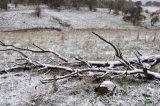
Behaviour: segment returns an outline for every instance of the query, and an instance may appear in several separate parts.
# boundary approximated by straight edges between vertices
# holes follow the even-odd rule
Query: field
[[[15,106],[19,105],[28,106],[44,106],[60,106],[91,106],[95,105],[100,106],[106,105],[131,106],[159,106],[160,100],[160,82],[156,80],[151,81],[128,79],[114,80],[117,84],[117,88],[113,96],[99,96],[94,93],[94,87],[97,84],[91,84],[90,78],[83,78],[80,82],[77,78],[77,80],[62,80],[58,82],[58,92],[51,94],[52,85],[51,83],[43,84],[39,81],[46,78],[52,78],[53,76],[49,74],[46,75],[43,73],[35,70],[30,72],[26,71],[26,72],[19,71],[19,72],[0,75],[0,105],[3,106],[10,105]],[[144,30],[110,29],[81,29],[73,30],[75,29],[67,31],[38,31],[0,32],[0,40],[8,44],[13,44],[18,47],[34,49],[33,43],[45,49],[50,49],[59,53],[67,58],[71,61],[73,61],[75,57],[79,55],[86,60],[100,60],[105,61],[110,60],[114,60],[114,50],[108,45],[92,34],[93,31],[99,34],[104,38],[118,46],[122,51],[125,57],[135,57],[134,51],[135,53],[137,49],[142,55],[147,55],[160,54],[160,30],[150,30],[142,29]],[[14,65],[15,59],[20,58],[18,54],[14,52],[0,52],[0,62],[1,70],[8,68]],[[48,63],[52,60],[52,64],[58,64],[54,61],[58,60],[53,55],[49,54],[42,55],[42,54],[36,55],[38,54],[27,53],[28,56],[36,60],[38,60],[44,63]],[[159,72],[159,65],[154,70]],[[4,47],[0,47],[2,49]]]
[[[26,6],[18,5],[20,6],[16,8],[15,9],[13,5],[10,5],[10,9],[7,11],[1,11],[0,9],[0,31],[5,31],[31,29],[31,30],[38,29],[55,29],[69,30],[72,29],[93,29],[91,28],[98,29],[143,29],[147,28],[154,29],[160,29],[159,26],[160,26],[160,22],[156,22],[155,26],[151,26],[150,22],[151,20],[150,14],[142,13],[146,16],[146,20],[142,21],[142,22],[141,26],[133,26],[133,24],[128,22],[123,21],[122,16],[123,18],[123,13],[120,12],[119,15],[114,15],[112,10],[111,14],[108,13],[108,9],[102,8],[98,8],[96,12],[92,12],[88,11],[88,8],[82,8],[81,7],[79,11],[72,9],[62,9],[59,13],[59,11],[48,8],[44,5],[41,5],[42,10],[41,15],[40,17],[36,17],[34,13],[35,13],[34,6]],[[148,7],[147,7],[143,9],[149,8],[147,9],[153,10],[154,9]],[[156,8],[154,11],[155,12]]]
[[[14,4],[8,4],[8,9],[7,11],[0,9],[0,106],[160,106],[160,35],[160,20],[153,26],[151,26],[151,12],[155,12],[159,10],[159,7],[146,6],[142,6],[143,10],[142,14],[146,16],[146,19],[141,21],[141,24],[137,26],[133,25],[133,23],[124,21],[123,17],[128,14],[125,14],[119,10],[119,14],[115,14],[113,10],[109,13],[108,8],[96,8],[96,11],[91,11],[86,7],[80,7],[79,10],[69,6],[61,6],[61,10],[50,8],[50,6],[44,5],[24,5],[18,4],[16,8]],[[149,13],[144,12],[147,8]],[[36,15],[38,12],[40,16]],[[107,81],[111,83],[106,84]]]

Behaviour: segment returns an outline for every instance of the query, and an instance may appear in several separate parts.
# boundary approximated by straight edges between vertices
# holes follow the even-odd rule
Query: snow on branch
[[[113,61],[87,61],[81,58],[82,57],[75,58],[76,61],[71,62],[67,59],[59,54],[53,51],[49,50],[45,50],[37,45],[33,44],[39,50],[26,49],[14,46],[14,45],[5,44],[4,42],[0,41],[0,45],[4,47],[6,49],[0,50],[1,51],[12,51],[20,53],[23,57],[21,60],[23,60],[23,64],[16,64],[16,66],[5,70],[0,71],[0,74],[4,74],[8,72],[15,72],[18,70],[31,70],[33,69],[39,71],[44,69],[47,73],[51,71],[55,72],[57,71],[61,72],[62,69],[63,76],[56,76],[52,79],[47,79],[40,81],[43,82],[43,83],[53,81],[75,77],[84,76],[92,76],[95,78],[104,78],[108,75],[112,77],[113,78],[120,76],[128,76],[140,74],[143,74],[146,78],[151,79],[160,79],[160,73],[152,71],[152,67],[156,66],[160,61],[160,55],[156,55],[144,56],[136,54],[136,58],[124,58],[123,54],[119,48],[118,48],[112,43],[106,40],[95,32],[92,33],[97,36],[100,39],[111,46],[115,51],[115,56],[117,56],[119,60]],[[34,53],[51,53],[53,54],[65,62],[61,64],[57,65],[41,63],[41,62],[33,60],[26,55],[24,51],[26,51]],[[145,63],[150,63],[148,68],[145,64]],[[127,68],[121,69],[124,67],[119,68],[119,66],[123,66],[128,68],[126,69]],[[141,68],[135,66],[140,64]],[[84,65],[88,67],[83,67]],[[65,71],[68,73],[63,73]]]
[[[65,62],[68,62],[68,59],[67,59],[54,51],[50,50],[45,50],[33,43],[34,46],[40,50],[37,50],[26,49],[18,47],[17,47],[13,45],[9,44],[11,45],[7,44],[3,43],[5,42],[0,41],[0,45],[4,47],[12,47],[13,48],[12,51],[14,49],[15,52],[16,50],[23,51],[28,51],[34,53],[52,53],[53,54]]]

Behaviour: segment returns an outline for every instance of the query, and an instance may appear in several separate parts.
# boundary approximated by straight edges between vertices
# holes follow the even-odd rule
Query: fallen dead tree
[[[140,75],[148,79],[160,79],[160,73],[152,71],[152,68],[156,66],[160,61],[160,55],[142,56],[139,52],[135,53],[136,58],[124,58],[123,54],[119,48],[118,48],[112,43],[106,40],[99,35],[93,32],[93,34],[97,36],[100,39],[111,46],[115,51],[115,56],[119,59],[115,61],[87,61],[80,57],[76,58],[75,57],[75,61],[71,61],[63,56],[51,50],[45,50],[38,46],[34,44],[33,45],[37,48],[36,50],[30,49],[26,49],[14,46],[14,45],[3,43],[5,42],[0,41],[0,45],[5,49],[0,50],[4,52],[8,51],[12,51],[17,52],[22,55],[22,58],[17,60],[18,61],[24,61],[20,63],[22,64],[16,63],[16,67],[12,67],[8,69],[2,70],[1,69],[0,74],[5,74],[9,72],[15,72],[19,70],[33,70],[42,71],[46,73],[46,74],[49,73],[53,72],[54,74],[54,78],[52,79],[45,79],[40,82],[45,83],[74,77],[89,76],[94,76],[94,78],[105,79],[107,75],[108,76],[113,79],[113,78],[121,76],[130,76],[135,75],[139,76]],[[39,53],[45,54],[47,53],[51,53],[62,61],[61,64],[48,64],[42,63],[38,61],[33,60],[27,56],[26,52]],[[58,71],[62,71],[63,75],[57,75],[56,72]],[[122,66],[124,67],[120,68],[118,68]]]
[[[118,61],[88,61],[88,62],[91,66],[102,67],[107,67],[114,68],[119,66],[123,66],[124,64],[121,62],[117,60]],[[160,59],[160,55],[151,55],[147,56],[139,56],[139,57],[143,63],[148,63],[157,62],[157,65],[159,63]],[[139,64],[137,58],[127,58],[128,62],[131,64]],[[76,64],[74,65],[78,64],[82,64],[82,62],[74,62],[69,64]],[[66,64],[65,62],[64,64]]]

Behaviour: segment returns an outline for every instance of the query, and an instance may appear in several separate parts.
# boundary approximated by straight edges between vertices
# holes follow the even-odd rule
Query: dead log
[[[93,66],[102,67],[109,67],[114,68],[119,66],[123,66],[123,64],[119,61],[88,61],[89,64]],[[156,61],[156,64],[154,66],[159,63],[160,63],[160,55],[151,55],[149,56],[141,56],[139,57],[143,63],[151,63]],[[138,62],[137,58],[127,58],[128,62],[131,64],[137,64]]]

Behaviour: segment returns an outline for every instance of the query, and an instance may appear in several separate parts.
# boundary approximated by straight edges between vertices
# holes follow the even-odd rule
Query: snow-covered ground
[[[147,10],[152,13],[153,12],[160,11],[160,7],[150,6],[143,6],[143,10]]]
[[[46,10],[45,12],[64,21],[65,22],[69,23],[73,28],[78,29],[83,29],[92,28],[99,29],[103,28],[105,29],[109,28],[118,29],[133,28],[132,24],[124,22],[122,19],[122,16],[116,16],[112,14],[108,14],[108,10],[106,9],[98,9],[98,11],[96,12],[91,12],[85,9],[83,10],[78,11],[76,10],[63,10],[60,12],[55,11],[51,10]]]
[[[47,7],[43,6],[42,16],[38,18],[34,16],[34,6],[30,7],[18,6],[18,8],[14,8],[12,4],[7,12],[0,12],[0,40],[6,43],[10,44],[14,44],[16,46],[24,48],[30,48],[34,49],[33,43],[45,49],[50,49],[55,51],[59,53],[72,61],[74,56],[75,57],[79,55],[87,60],[100,60],[105,61],[114,59],[114,51],[111,47],[106,45],[103,41],[99,40],[96,36],[92,35],[92,31],[94,31],[121,48],[122,51],[125,57],[135,57],[134,51],[137,50],[144,55],[160,54],[160,30],[149,30],[151,29],[136,30],[141,27],[135,27],[130,23],[124,22],[121,15],[115,16],[112,14],[108,14],[108,10],[104,9],[100,9],[96,12],[91,12],[86,9],[81,9],[80,11],[74,10],[62,10],[59,12],[55,10],[48,9]],[[13,72],[6,74],[0,75],[0,106],[96,106],[101,106],[105,105],[116,106],[142,106],[144,105],[159,106],[160,98],[160,82],[155,80],[155,81],[144,82],[143,80],[127,79],[118,79],[114,81],[116,85],[116,90],[112,96],[100,96],[95,93],[94,88],[98,85],[93,83],[92,83],[90,78],[85,78],[81,80],[75,79],[66,80],[62,80],[57,83],[58,89],[57,93],[53,93],[52,83],[43,84],[39,81],[41,80],[50,78],[54,77],[50,74],[45,75],[45,74],[36,70],[27,71],[21,70],[16,71],[18,72]],[[14,65],[15,59],[20,58],[18,54],[14,52],[0,52],[0,71],[9,68]],[[41,61],[43,63],[58,64],[54,61],[59,61],[51,54],[39,55],[30,53],[26,53],[30,58]],[[27,29],[31,29],[34,28],[49,28],[72,29],[70,30],[65,30],[60,32],[56,31],[33,31],[24,32],[26,31],[18,32],[2,32],[5,31]],[[142,24],[145,26],[149,26],[149,18]],[[159,65],[153,70],[160,72]],[[160,22],[155,25],[160,26]],[[4,49],[1,47],[0,45],[0,49]]]
[[[54,76],[50,75],[44,75],[44,73],[38,72],[40,73],[29,71],[21,72],[11,73],[0,75],[0,105],[3,106],[9,105],[7,106],[31,106],[29,105],[38,106],[67,106],[65,105],[74,106],[91,106],[95,105],[100,106],[106,105],[117,106],[142,106],[144,105],[159,106],[160,96],[160,81],[153,81],[145,82],[142,80],[134,80],[127,79],[125,80],[121,79],[114,80],[117,87],[115,92],[114,92],[113,96],[98,96],[94,91],[94,87],[98,85],[90,82],[90,78],[84,78],[84,80],[63,80],[58,83],[58,92],[52,94],[52,83],[44,84],[41,83],[40,80],[51,78]],[[16,46],[26,48],[33,48],[32,44],[34,43],[44,48],[49,48],[72,60],[75,56],[79,55],[88,60],[112,60],[114,57],[114,50],[109,46],[95,36],[91,33],[93,30],[71,30],[73,31],[56,32],[58,31],[49,31],[27,32],[0,32],[0,39],[4,42],[9,44],[13,44]],[[103,36],[106,39],[112,42],[120,47],[125,57],[135,57],[134,53],[136,49],[137,50],[144,55],[160,54],[160,30],[99,30],[94,30],[96,32]],[[0,64],[1,70],[12,66],[12,62],[20,56],[16,53],[12,52],[0,52]],[[33,57],[32,59],[36,59],[40,60],[45,63],[51,60],[46,59],[47,57],[55,60],[54,55],[44,55],[45,59],[42,55],[38,55],[27,53],[28,56]],[[154,70],[159,72],[159,67]],[[155,35],[156,39],[154,40]]]
[[[42,28],[53,28],[66,29],[66,28],[67,27],[67,29],[84,29],[90,28],[101,29],[134,29],[146,27],[151,27],[150,24],[150,18],[148,14],[147,16],[147,20],[142,23],[143,27],[133,26],[133,24],[132,23],[124,22],[121,15],[116,16],[112,14],[108,14],[108,10],[106,9],[96,9],[99,11],[95,12],[91,12],[87,9],[85,8],[81,8],[79,11],[75,10],[62,10],[59,12],[56,10],[46,8],[48,7],[42,6],[42,8],[43,8],[41,17],[36,17],[34,14],[34,7],[28,7],[20,6],[17,8],[10,8],[9,11],[5,12],[6,11],[0,12],[0,30],[18,30],[23,29]],[[156,26],[160,26],[160,22],[156,24]],[[69,26],[65,26],[66,24]]]
[[[0,29],[3,30],[15,30],[22,29],[39,28],[52,28],[50,27],[58,28],[60,27],[59,23],[55,20],[54,21],[53,17],[46,14],[43,14],[41,18],[39,18],[35,17],[33,13],[35,11],[31,10],[25,10],[23,11],[14,11],[4,12],[0,13]]]

